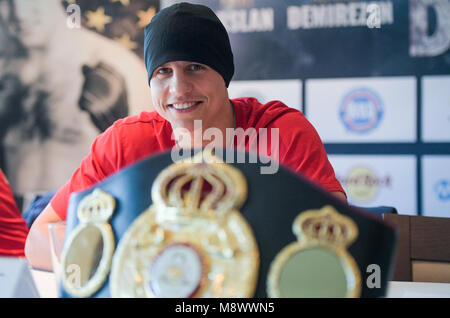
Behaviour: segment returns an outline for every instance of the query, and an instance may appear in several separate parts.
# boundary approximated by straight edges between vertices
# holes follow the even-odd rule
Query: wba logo
[[[349,131],[357,133],[368,133],[377,127],[383,118],[383,110],[382,101],[375,92],[367,88],[359,88],[349,92],[343,99],[339,111],[339,115],[342,122]]]

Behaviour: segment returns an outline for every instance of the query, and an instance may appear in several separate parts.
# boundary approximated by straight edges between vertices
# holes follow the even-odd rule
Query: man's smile
[[[189,112],[194,110],[203,102],[199,101],[195,101],[191,102],[187,102],[179,103],[168,104],[168,108],[172,110],[172,111],[181,112]]]

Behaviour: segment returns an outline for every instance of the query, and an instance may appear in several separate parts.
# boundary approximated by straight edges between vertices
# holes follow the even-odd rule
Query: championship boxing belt
[[[206,151],[200,151],[194,156],[174,162],[169,152],[150,157],[122,170],[87,190],[72,194],[68,208],[66,237],[62,258],[62,297],[379,297],[385,296],[392,270],[396,241],[395,229],[368,212],[351,207],[313,183],[283,167],[273,174],[262,174],[261,169],[267,165],[251,154],[236,152],[230,160],[228,152],[215,155]]]

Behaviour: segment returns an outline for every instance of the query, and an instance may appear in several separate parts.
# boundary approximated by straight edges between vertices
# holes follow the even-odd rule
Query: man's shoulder
[[[155,112],[141,112],[140,114],[126,117],[118,120],[103,133],[98,136],[93,146],[93,151],[97,152],[98,157],[110,157],[110,161],[114,163],[109,172],[115,172],[121,168],[158,151],[165,150],[172,146],[171,134],[172,132],[170,124]],[[145,147],[142,146],[145,142]]]
[[[128,116],[117,120],[104,132],[99,137],[100,139],[109,140],[126,140],[127,144],[138,142],[143,138],[150,140],[171,134],[170,128],[170,124],[156,112],[142,112],[136,115]]]
[[[256,98],[245,97],[241,98],[232,99],[233,105],[235,105],[237,115],[241,117],[241,125],[247,127],[253,127],[257,128],[262,127],[285,126],[286,124],[293,125],[306,121],[303,113],[298,110],[288,106],[282,102],[277,100],[271,101],[264,104],[260,103]]]
[[[160,125],[164,124],[165,120],[165,119],[160,116],[156,111],[149,112],[143,111],[136,115],[133,115],[122,118],[114,122],[113,127],[118,128],[122,127],[123,126],[137,126],[151,124]]]

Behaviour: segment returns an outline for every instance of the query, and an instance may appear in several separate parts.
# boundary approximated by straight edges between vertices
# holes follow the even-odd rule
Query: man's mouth
[[[197,102],[191,102],[179,103],[169,104],[168,106],[173,108],[178,111],[187,111],[192,110],[202,102],[199,101]]]

